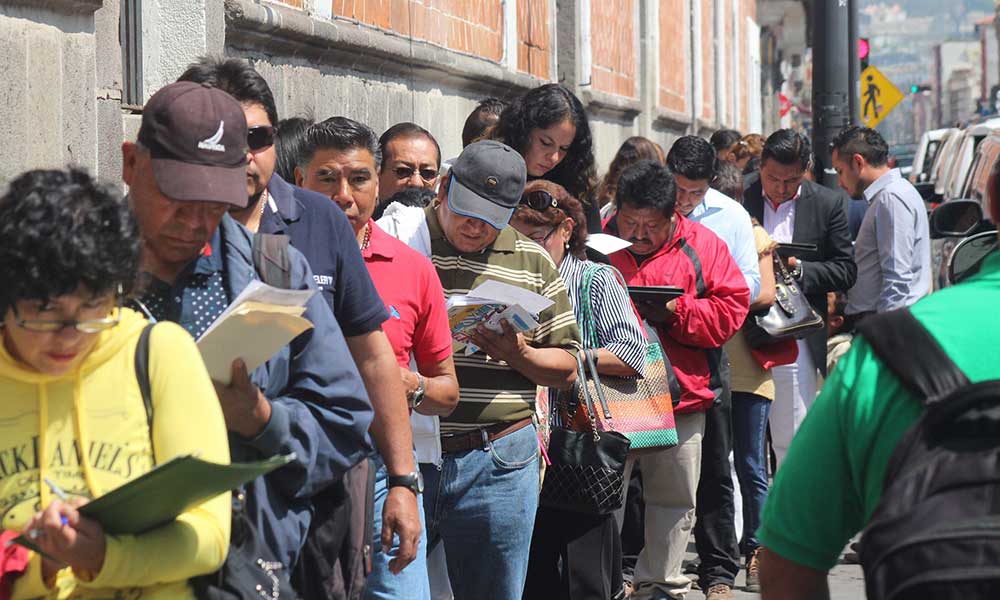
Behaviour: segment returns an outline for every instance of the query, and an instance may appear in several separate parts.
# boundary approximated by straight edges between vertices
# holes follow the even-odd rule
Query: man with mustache
[[[662,597],[681,598],[690,590],[692,581],[682,573],[682,561],[695,519],[696,495],[699,481],[707,410],[715,406],[725,374],[718,349],[738,331],[748,312],[751,290],[725,242],[705,227],[686,218],[675,210],[678,195],[675,177],[667,166],[644,160],[628,168],[620,177],[616,195],[618,210],[607,226],[608,232],[629,240],[633,245],[608,257],[630,286],[676,286],[684,289],[684,295],[663,303],[641,302],[636,305],[643,318],[655,327],[659,339],[669,359],[681,389],[681,396],[674,412],[680,445],[647,453],[629,461],[627,472],[636,459],[643,473],[644,488],[646,545],[639,556],[633,581],[633,598],[640,600]]]

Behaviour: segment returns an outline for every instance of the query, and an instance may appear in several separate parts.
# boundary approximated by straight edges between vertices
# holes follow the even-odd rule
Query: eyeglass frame
[[[119,286],[116,305],[111,311],[112,316],[99,319],[86,319],[82,320],[74,319],[25,319],[19,316],[16,305],[12,303],[10,307],[15,317],[15,324],[22,329],[36,333],[58,333],[69,326],[81,333],[90,334],[99,333],[113,328],[120,323],[125,300],[121,287]],[[38,324],[45,324],[55,327],[51,329],[37,329]],[[91,329],[80,328],[91,324]]]

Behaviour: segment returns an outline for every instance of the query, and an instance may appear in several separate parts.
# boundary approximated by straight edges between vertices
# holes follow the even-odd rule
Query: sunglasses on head
[[[432,182],[439,174],[438,170],[431,169],[419,169],[412,167],[400,166],[393,169],[393,172],[398,179],[410,179],[415,173],[419,173],[420,178],[425,182]]]
[[[266,149],[274,144],[274,126],[255,126],[248,128],[247,141],[250,151],[254,152]]]
[[[550,208],[558,208],[557,200],[549,193],[543,190],[530,191],[523,194],[520,200],[520,204],[537,211],[542,212]]]

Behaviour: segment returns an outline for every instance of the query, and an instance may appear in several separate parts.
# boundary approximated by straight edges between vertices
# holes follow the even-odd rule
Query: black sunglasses
[[[439,174],[438,170],[431,169],[419,169],[411,167],[401,166],[393,169],[393,172],[398,179],[410,179],[415,173],[419,173],[420,178],[425,182],[432,182]]]
[[[557,200],[549,193],[543,190],[537,190],[523,194],[520,200],[520,204],[537,211],[542,212],[550,208],[558,208]]]
[[[250,150],[254,152],[266,149],[274,144],[274,126],[255,126],[248,129],[247,138],[247,142]]]

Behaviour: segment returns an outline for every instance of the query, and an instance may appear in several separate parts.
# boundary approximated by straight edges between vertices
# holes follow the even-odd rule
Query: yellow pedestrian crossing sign
[[[861,117],[863,122],[867,127],[874,128],[905,98],[901,91],[894,85],[874,66],[868,66],[861,75],[860,89],[862,112]]]

